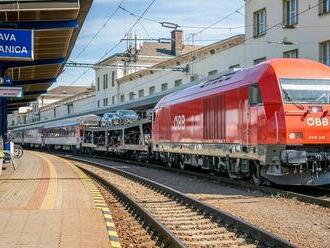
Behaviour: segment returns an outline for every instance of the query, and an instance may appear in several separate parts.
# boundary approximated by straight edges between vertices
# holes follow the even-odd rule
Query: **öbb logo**
[[[185,121],[186,123],[185,116],[183,115],[178,115],[180,116],[175,116],[174,118],[173,127],[175,131],[184,130],[185,130],[185,125],[186,125]]]
[[[310,117],[312,118],[307,118],[307,125],[310,126],[329,126],[329,122],[327,118],[314,118]]]

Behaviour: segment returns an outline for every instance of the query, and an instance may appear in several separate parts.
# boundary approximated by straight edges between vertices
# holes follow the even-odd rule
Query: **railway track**
[[[143,220],[145,226],[159,239],[158,244],[163,247],[295,247],[293,244],[227,213],[163,185],[147,179],[116,168],[110,168],[101,163],[86,161],[77,158],[68,158],[77,161],[81,162],[75,164],[107,190],[115,194],[126,205],[130,208],[139,219]],[[64,159],[68,159],[65,155]]]
[[[246,181],[238,180],[234,180],[221,176],[209,174],[188,170],[181,170],[176,168],[172,168],[163,166],[153,163],[148,163],[131,160],[127,159],[117,158],[112,158],[101,156],[97,156],[93,158],[103,159],[109,161],[138,165],[139,166],[146,166],[162,170],[174,172],[178,174],[188,175],[194,177],[208,180],[214,183],[220,184],[224,184],[230,186],[242,188],[246,190],[254,191],[258,191],[262,193],[277,196],[279,196],[291,199],[295,199],[302,202],[318,205],[326,208],[330,208],[330,187],[289,187],[289,189],[284,186],[272,187],[258,186],[253,184]],[[70,156],[73,158],[75,156]]]

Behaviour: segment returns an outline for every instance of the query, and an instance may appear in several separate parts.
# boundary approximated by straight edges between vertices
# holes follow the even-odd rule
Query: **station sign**
[[[29,30],[7,29],[0,29],[0,59],[8,59],[29,60],[34,60],[33,45],[33,30]]]
[[[0,97],[5,97],[22,98],[23,96],[23,87],[0,87]]]

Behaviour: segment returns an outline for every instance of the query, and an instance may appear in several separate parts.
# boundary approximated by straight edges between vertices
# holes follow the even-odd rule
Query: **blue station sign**
[[[11,59],[30,60],[34,60],[33,47],[33,30],[0,29],[0,59]]]

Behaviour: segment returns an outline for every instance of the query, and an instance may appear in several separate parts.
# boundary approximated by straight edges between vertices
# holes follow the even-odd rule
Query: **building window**
[[[298,24],[298,0],[283,0],[283,22],[286,27],[290,27],[294,25]]]
[[[182,85],[182,79],[178,79],[180,80],[175,80],[175,87],[178,87]]]
[[[322,14],[330,13],[330,0],[319,0],[319,13]]]
[[[114,106],[115,102],[115,96],[112,96],[112,103]]]
[[[97,107],[100,108],[100,101],[98,99],[97,103]]]
[[[169,84],[165,83],[161,85],[161,90],[162,92],[167,90],[168,89],[168,85]]]
[[[254,61],[254,65],[256,65],[266,61],[266,57],[262,57],[262,58],[255,59]]]
[[[106,75],[103,75],[103,89],[107,89],[108,87],[108,74],[104,74]]]
[[[140,89],[142,90],[139,90],[138,94],[139,96],[139,98],[144,97],[144,89]]]
[[[135,93],[134,92],[130,92],[129,95],[129,100],[133,100],[135,95]]]
[[[190,77],[190,81],[193,82],[197,80],[198,79],[198,75],[194,75]]]
[[[283,52],[283,58],[298,58],[298,49],[296,49],[292,50]]]
[[[121,103],[122,102],[126,101],[125,100],[125,95],[124,94],[120,96]]]
[[[108,98],[104,98],[103,101],[103,105],[104,107],[108,106]]]
[[[100,78],[98,76],[97,81],[97,91],[100,91]]]
[[[213,70],[209,72],[208,73],[209,77],[210,76],[214,75],[218,73],[218,70]]]
[[[240,68],[240,64],[234,64],[236,65],[229,66],[230,71],[231,69],[235,69]]]
[[[116,76],[116,72],[114,71],[112,71],[112,87],[116,86],[115,85]]]
[[[69,103],[67,106],[68,115],[69,114],[73,113],[73,103]]]
[[[155,92],[155,86],[151,86],[153,87],[149,87],[149,95],[153,95]]]
[[[325,42],[320,43],[320,61],[325,64],[329,66],[330,66],[330,40]]]
[[[266,10],[265,8],[256,12],[254,12],[254,37],[258,37],[266,34]]]

